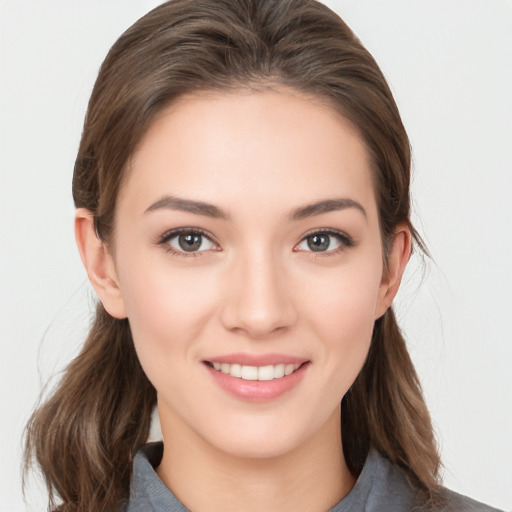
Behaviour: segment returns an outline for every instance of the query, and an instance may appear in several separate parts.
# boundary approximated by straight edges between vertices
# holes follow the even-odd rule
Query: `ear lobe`
[[[411,233],[408,227],[404,225],[400,225],[395,232],[388,257],[387,261],[387,265],[384,269],[380,287],[375,319],[381,317],[391,305],[398,291],[405,268],[410,257],[412,248],[411,237]]]
[[[90,281],[99,299],[109,314],[114,317],[119,319],[126,318],[124,303],[121,291],[118,282],[113,259],[105,243],[98,238],[96,231],[92,214],[89,210],[82,208],[78,208],[75,214],[75,237],[82,262],[87,272]]]

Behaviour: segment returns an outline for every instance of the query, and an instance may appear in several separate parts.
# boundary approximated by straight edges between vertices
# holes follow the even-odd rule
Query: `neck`
[[[343,454],[340,431],[339,409],[314,436],[298,447],[287,453],[273,457],[260,458],[235,456],[218,450],[194,434],[180,435],[179,429],[162,429],[164,437],[164,455],[157,472],[160,478],[189,509],[197,512],[270,511],[288,512],[299,510],[306,512],[316,512],[328,510],[344,497],[353,487],[355,480],[347,468]]]

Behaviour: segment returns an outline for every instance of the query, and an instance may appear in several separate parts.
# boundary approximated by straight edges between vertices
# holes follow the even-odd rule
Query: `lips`
[[[216,356],[203,361],[209,372],[220,387],[238,398],[251,401],[262,401],[271,400],[280,396],[295,387],[302,379],[310,362],[305,359],[279,354],[254,355],[244,354],[232,354],[225,356]]]

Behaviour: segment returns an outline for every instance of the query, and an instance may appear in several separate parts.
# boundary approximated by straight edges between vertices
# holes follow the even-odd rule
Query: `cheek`
[[[195,346],[194,342],[210,317],[215,305],[215,288],[207,273],[197,269],[193,272],[186,268],[182,269],[171,268],[166,260],[166,256],[154,258],[146,258],[142,255],[133,254],[121,267],[120,275],[123,297],[135,344],[142,362],[147,357],[156,361],[167,354],[185,352],[193,358]]]
[[[378,302],[381,278],[381,265],[377,258],[369,258],[367,262],[363,260],[329,272],[328,278],[322,279],[311,278],[308,287],[307,302],[303,307],[309,307],[312,315],[318,319],[317,324],[336,337],[345,333],[363,330],[372,331]]]
[[[304,304],[304,311],[308,308],[309,314],[303,314],[304,318],[309,318],[310,327],[315,333],[315,337],[323,342],[325,350],[322,359],[322,363],[335,381],[337,392],[343,395],[356,377],[366,358],[371,341],[374,324],[381,278],[381,266],[378,258],[370,258],[367,262],[363,260],[332,272],[329,280],[310,280],[308,299]]]

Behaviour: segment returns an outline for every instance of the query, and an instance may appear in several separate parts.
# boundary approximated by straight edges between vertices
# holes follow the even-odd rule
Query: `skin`
[[[340,433],[340,403],[364,363],[370,344],[374,321],[388,309],[396,293],[410,252],[410,234],[404,226],[398,226],[385,270],[377,212],[368,156],[361,138],[345,119],[317,100],[283,88],[270,91],[196,95],[182,98],[165,110],[149,129],[132,158],[118,200],[113,248],[105,246],[96,236],[89,211],[76,211],[76,239],[89,277],[107,311],[115,317],[129,319],[138,356],[156,390],[165,449],[158,475],[189,508],[196,511],[325,511],[349,492],[355,482],[344,461]],[[277,353],[300,357],[308,361],[302,380],[290,390],[275,399],[256,402],[235,397],[218,386],[203,360],[234,353],[255,354]],[[169,247],[179,251],[178,237],[161,243],[162,235],[176,228],[198,228],[209,235],[196,253],[170,252]],[[161,205],[164,195],[208,203],[223,211],[223,219]],[[311,203],[338,198],[349,199],[358,205],[291,219],[293,212]],[[324,252],[313,252],[307,242],[311,231],[337,230],[353,242],[330,237],[331,246]]]

